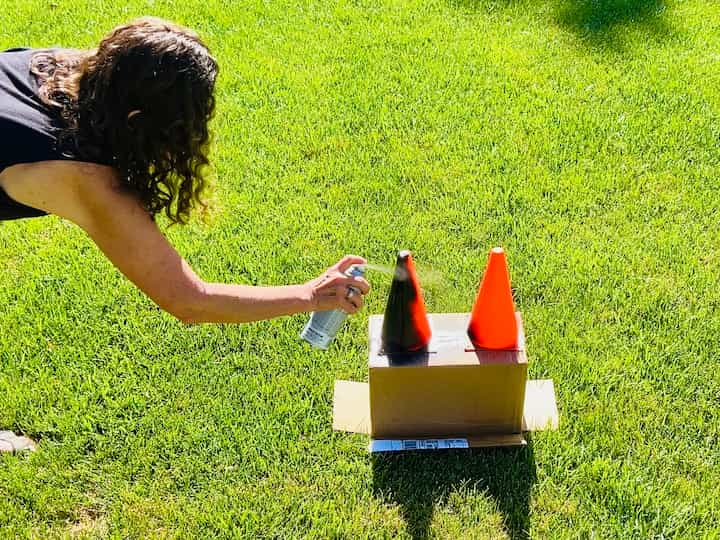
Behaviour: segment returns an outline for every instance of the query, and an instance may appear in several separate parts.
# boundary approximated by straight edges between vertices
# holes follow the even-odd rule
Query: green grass
[[[0,456],[0,537],[47,537],[448,538],[717,538],[720,519],[719,308],[720,8],[715,1],[676,0],[415,0],[312,2],[140,1],[118,2],[17,0],[0,12],[0,46],[93,46],[110,27],[143,13],[164,16],[197,29],[221,62],[212,160],[220,209],[212,225],[169,229],[171,241],[205,279],[264,284],[305,281],[346,253],[358,253],[377,263],[391,264],[396,250],[409,247],[428,278],[424,283],[429,312],[469,311],[489,247],[506,247],[518,307],[525,315],[531,378],[554,378],[561,415],[560,431],[536,433],[525,450],[490,450],[371,458],[366,452],[367,437],[331,432],[331,394],[334,379],[366,380],[367,316],[382,312],[389,284],[385,275],[370,275],[374,288],[363,314],[350,319],[330,352],[311,351],[296,336],[307,318],[301,316],[239,326],[183,326],[156,308],[112,267],[78,228],[52,217],[0,225],[0,425],[41,439],[35,455]]]

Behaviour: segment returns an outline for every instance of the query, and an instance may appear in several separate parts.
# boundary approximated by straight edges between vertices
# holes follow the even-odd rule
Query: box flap
[[[527,445],[524,435],[521,433],[519,434],[509,434],[505,435],[501,434],[490,434],[467,437],[469,447],[472,448],[491,447]]]
[[[556,400],[553,381],[550,378],[545,380],[528,380],[526,386],[523,419],[523,431],[557,430],[559,423],[559,415]]]
[[[369,384],[365,383],[340,380],[336,380],[334,389],[333,412],[333,429],[335,430],[366,434],[370,434]]]
[[[366,434],[370,433],[369,387],[367,383],[339,380],[335,382],[333,409],[333,430]],[[527,380],[524,406],[523,423],[523,431],[537,431],[549,429],[557,429],[559,424],[559,415],[557,407],[553,381],[549,380]],[[510,437],[516,439],[518,434],[502,435],[475,436],[467,438],[469,446],[500,446],[502,442],[499,438],[505,438]],[[508,438],[506,444],[523,444],[518,442],[511,442]]]

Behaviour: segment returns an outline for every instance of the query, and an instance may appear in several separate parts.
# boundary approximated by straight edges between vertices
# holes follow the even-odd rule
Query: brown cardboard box
[[[524,444],[523,430],[557,428],[558,418],[552,381],[527,381],[527,361],[522,321],[518,312],[519,344],[516,351],[474,351],[466,333],[469,314],[428,314],[433,336],[426,353],[390,358],[381,352],[382,315],[370,316],[369,384],[336,381],[333,428],[341,430],[368,433],[375,439],[462,439],[469,446],[494,446]]]
[[[519,344],[518,351],[474,351],[466,333],[470,314],[428,314],[433,334],[427,353],[404,358],[391,358],[380,353],[381,341],[382,316],[372,316],[370,322],[370,350],[369,367],[371,435],[376,438],[399,438],[411,436],[436,437],[455,437],[460,435],[501,434],[519,434],[521,430],[527,369],[522,322],[518,312]]]

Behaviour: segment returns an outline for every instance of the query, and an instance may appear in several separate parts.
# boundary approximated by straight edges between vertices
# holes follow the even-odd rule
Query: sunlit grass
[[[720,9],[715,2],[466,0],[363,2],[106,2],[18,0],[0,14],[0,46],[93,46],[110,27],[144,13],[164,16],[197,29],[221,63],[212,157],[219,203],[213,223],[168,230],[170,239],[204,279],[273,285],[310,279],[345,253],[358,253],[378,264],[391,264],[398,248],[414,251],[430,312],[467,311],[490,247],[506,247],[518,307],[524,314],[532,378],[554,378],[561,415],[561,430],[534,434],[528,448],[370,459],[363,436],[331,433],[331,394],[334,379],[366,379],[367,314],[382,312],[389,283],[384,274],[370,274],[374,289],[361,316],[351,318],[328,353],[312,351],[296,337],[306,319],[300,316],[241,326],[183,326],[159,310],[113,269],[80,230],[54,217],[0,224],[0,425],[41,439],[37,454],[0,457],[0,537],[326,537],[565,538],[712,538],[720,521],[718,319],[720,250],[718,173],[720,121]]]

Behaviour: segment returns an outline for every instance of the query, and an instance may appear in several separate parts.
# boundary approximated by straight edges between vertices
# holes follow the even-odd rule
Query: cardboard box
[[[494,433],[509,434],[521,432],[525,389],[527,378],[527,364],[521,318],[518,313],[519,350],[507,351],[474,350],[466,334],[470,314],[428,314],[433,334],[427,353],[407,358],[392,358],[381,353],[382,316],[372,316],[370,320],[370,347],[369,368],[371,435],[376,438],[392,438],[412,436],[435,437],[448,437]]]
[[[333,429],[371,434],[373,439],[370,444],[371,451],[518,445],[526,443],[522,431],[557,427],[558,417],[552,381],[527,381],[527,360],[522,320],[518,312],[518,349],[510,351],[474,350],[466,334],[470,314],[428,314],[433,336],[427,351],[419,354],[390,357],[381,352],[382,315],[370,317],[369,384],[336,381]]]

